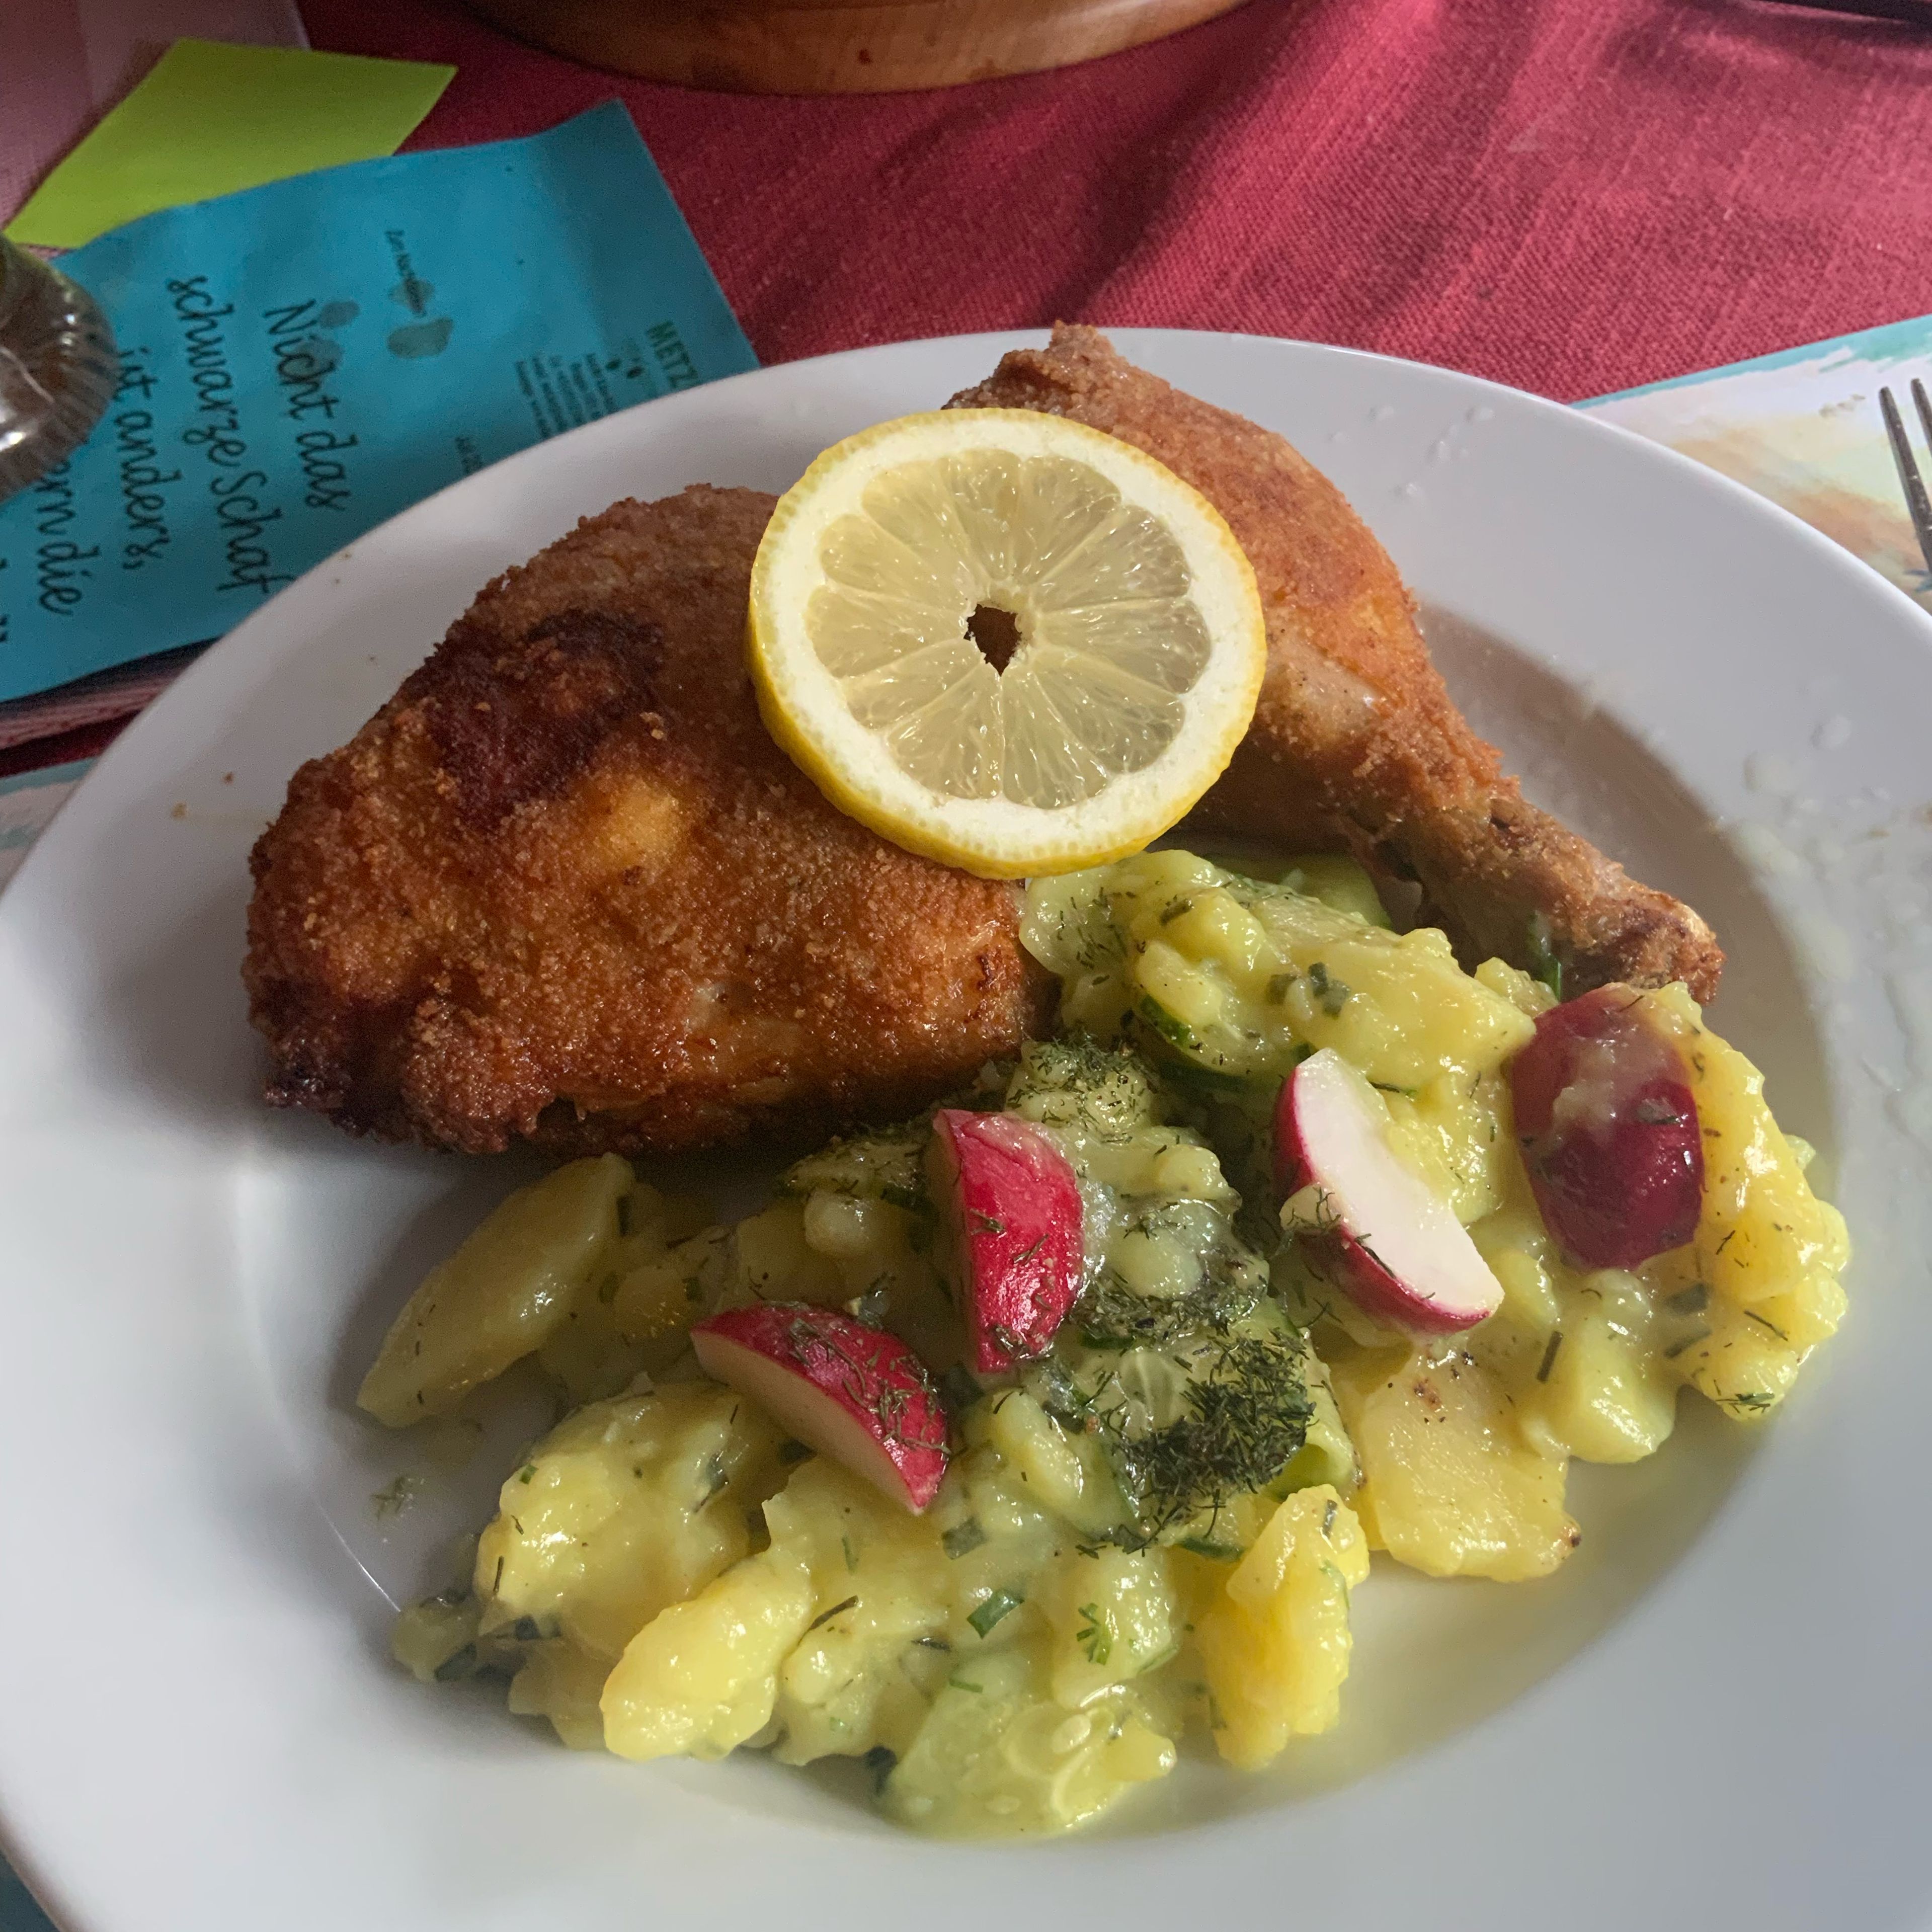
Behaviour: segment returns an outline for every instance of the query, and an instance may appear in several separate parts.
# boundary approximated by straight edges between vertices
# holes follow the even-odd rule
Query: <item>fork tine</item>
[[[1916,377],[1912,380],[1910,387],[1921,425],[1929,447],[1932,447],[1932,400],[1929,400],[1923,381]]]
[[[1881,409],[1910,518],[1928,572],[1932,572],[1932,505],[1910,446],[1900,414],[1889,388],[1882,387],[1880,392]],[[1928,422],[1928,438],[1932,438],[1932,406],[1928,406],[1922,387],[1914,400]]]

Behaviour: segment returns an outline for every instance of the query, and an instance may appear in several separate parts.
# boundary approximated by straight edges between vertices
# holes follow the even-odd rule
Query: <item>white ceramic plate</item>
[[[875,350],[736,378],[605,420],[473,477],[363,539],[256,613],[127,732],[0,900],[0,1516],[10,1634],[0,1649],[0,1816],[29,1881],[76,1932],[750,1926],[952,1928],[1288,1921],[1330,1927],[1895,1928],[1932,1918],[1932,1873],[1916,1850],[1932,1784],[1932,1548],[1925,1528],[1927,1074],[1932,1028],[1925,740],[1932,722],[1932,622],[1829,542],[1701,468],[1550,404],[1436,370],[1264,339],[1123,331],[1126,351],[1185,387],[1285,431],[1340,482],[1414,585],[1450,685],[1549,804],[1712,919],[1732,952],[1716,1023],[1764,1065],[1781,1119],[1813,1140],[1860,1244],[1850,1321],[1770,1429],[1750,1436],[1687,1399],[1678,1438],[1648,1464],[1580,1474],[1583,1552],[1550,1583],[1442,1585],[1381,1573],[1358,1598],[1360,1639],[1340,1730],[1259,1780],[1194,1763],[1100,1834],[1016,1850],[940,1846],[895,1834],[841,1786],[752,1762],[640,1767],[563,1752],[478,1694],[419,1690],[386,1661],[388,1602],[432,1575],[434,1547],[500,1472],[478,1467],[385,1521],[370,1496],[421,1454],[356,1420],[346,1397],[413,1278],[526,1169],[382,1149],[258,1104],[261,1063],[238,983],[249,848],[298,762],[349,737],[488,579],[612,500],[706,481],[782,488],[824,444],[881,417],[934,406],[1022,338],[978,337]]]

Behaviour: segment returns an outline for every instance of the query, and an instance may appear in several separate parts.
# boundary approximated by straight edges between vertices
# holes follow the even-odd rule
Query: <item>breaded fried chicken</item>
[[[1586,842],[1528,802],[1457,710],[1429,657],[1410,597],[1392,562],[1337,489],[1280,436],[1184,394],[1126,361],[1093,328],[1060,326],[1046,350],[1009,352],[991,379],[952,398],[951,406],[1027,408],[1070,417],[1140,447],[1189,481],[1221,511],[1253,564],[1267,615],[1270,662],[1255,721],[1228,772],[1198,806],[1188,826],[1234,833],[1290,850],[1350,850],[1381,878],[1419,882],[1424,896],[1418,922],[1442,925],[1471,965],[1492,955],[1526,966],[1546,944],[1562,962],[1572,991],[1616,980],[1650,986],[1682,978],[1700,1000],[1714,994],[1723,956],[1708,926],[1675,898],[1638,884]]]
[[[245,985],[274,1059],[270,1100],[318,1109],[353,1130],[471,1151],[499,1150],[520,1136],[564,1150],[665,1150],[722,1144],[764,1129],[786,1140],[914,1110],[1046,1024],[1052,988],[1018,946],[1016,891],[910,856],[838,813],[774,746],[758,719],[742,646],[749,569],[773,500],[751,491],[697,488],[658,503],[620,502],[485,589],[432,656],[349,746],[300,770],[280,817],[256,846]]]

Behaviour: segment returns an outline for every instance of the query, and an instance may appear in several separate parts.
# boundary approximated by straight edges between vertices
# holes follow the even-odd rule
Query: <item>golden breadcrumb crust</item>
[[[1700,1001],[1714,994],[1724,957],[1706,923],[1677,899],[1634,881],[1612,861],[1522,796],[1516,780],[1502,774],[1497,752],[1471,731],[1431,662],[1408,592],[1389,556],[1335,487],[1280,436],[1179,392],[1127,362],[1094,328],[1060,326],[1046,350],[1009,352],[991,379],[952,398],[951,406],[1028,408],[1072,418],[1142,448],[1190,482],[1222,512],[1254,566],[1267,616],[1270,662],[1255,721],[1227,773],[1198,806],[1189,825],[1264,841],[1286,850],[1351,850],[1380,877],[1420,885],[1420,923],[1443,925],[1469,964],[1492,956],[1530,964],[1532,920],[1539,916],[1574,991],[1616,980],[1647,987],[1683,979]]]
[[[755,492],[697,488],[658,503],[620,502],[485,588],[440,646],[350,744],[298,772],[283,813],[255,848],[245,986],[274,1059],[268,1098],[323,1112],[351,1130],[477,1152],[525,1138],[559,1150],[668,1150],[725,1144],[762,1130],[790,1140],[916,1109],[1048,1023],[1051,987],[1018,947],[1016,892],[904,854],[836,812],[772,744],[758,717],[742,643],[750,567],[774,500]]]

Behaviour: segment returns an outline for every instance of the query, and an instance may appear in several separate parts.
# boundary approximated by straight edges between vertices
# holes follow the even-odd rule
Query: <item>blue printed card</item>
[[[97,670],[225,632],[284,585],[367,530],[462,476],[541,440],[672,390],[755,367],[754,356],[622,106],[613,101],[536,137],[350,164],[143,218],[62,258],[61,268],[94,293],[112,326],[121,357],[120,389],[98,428],[74,456],[0,507],[0,701],[45,690]]]

